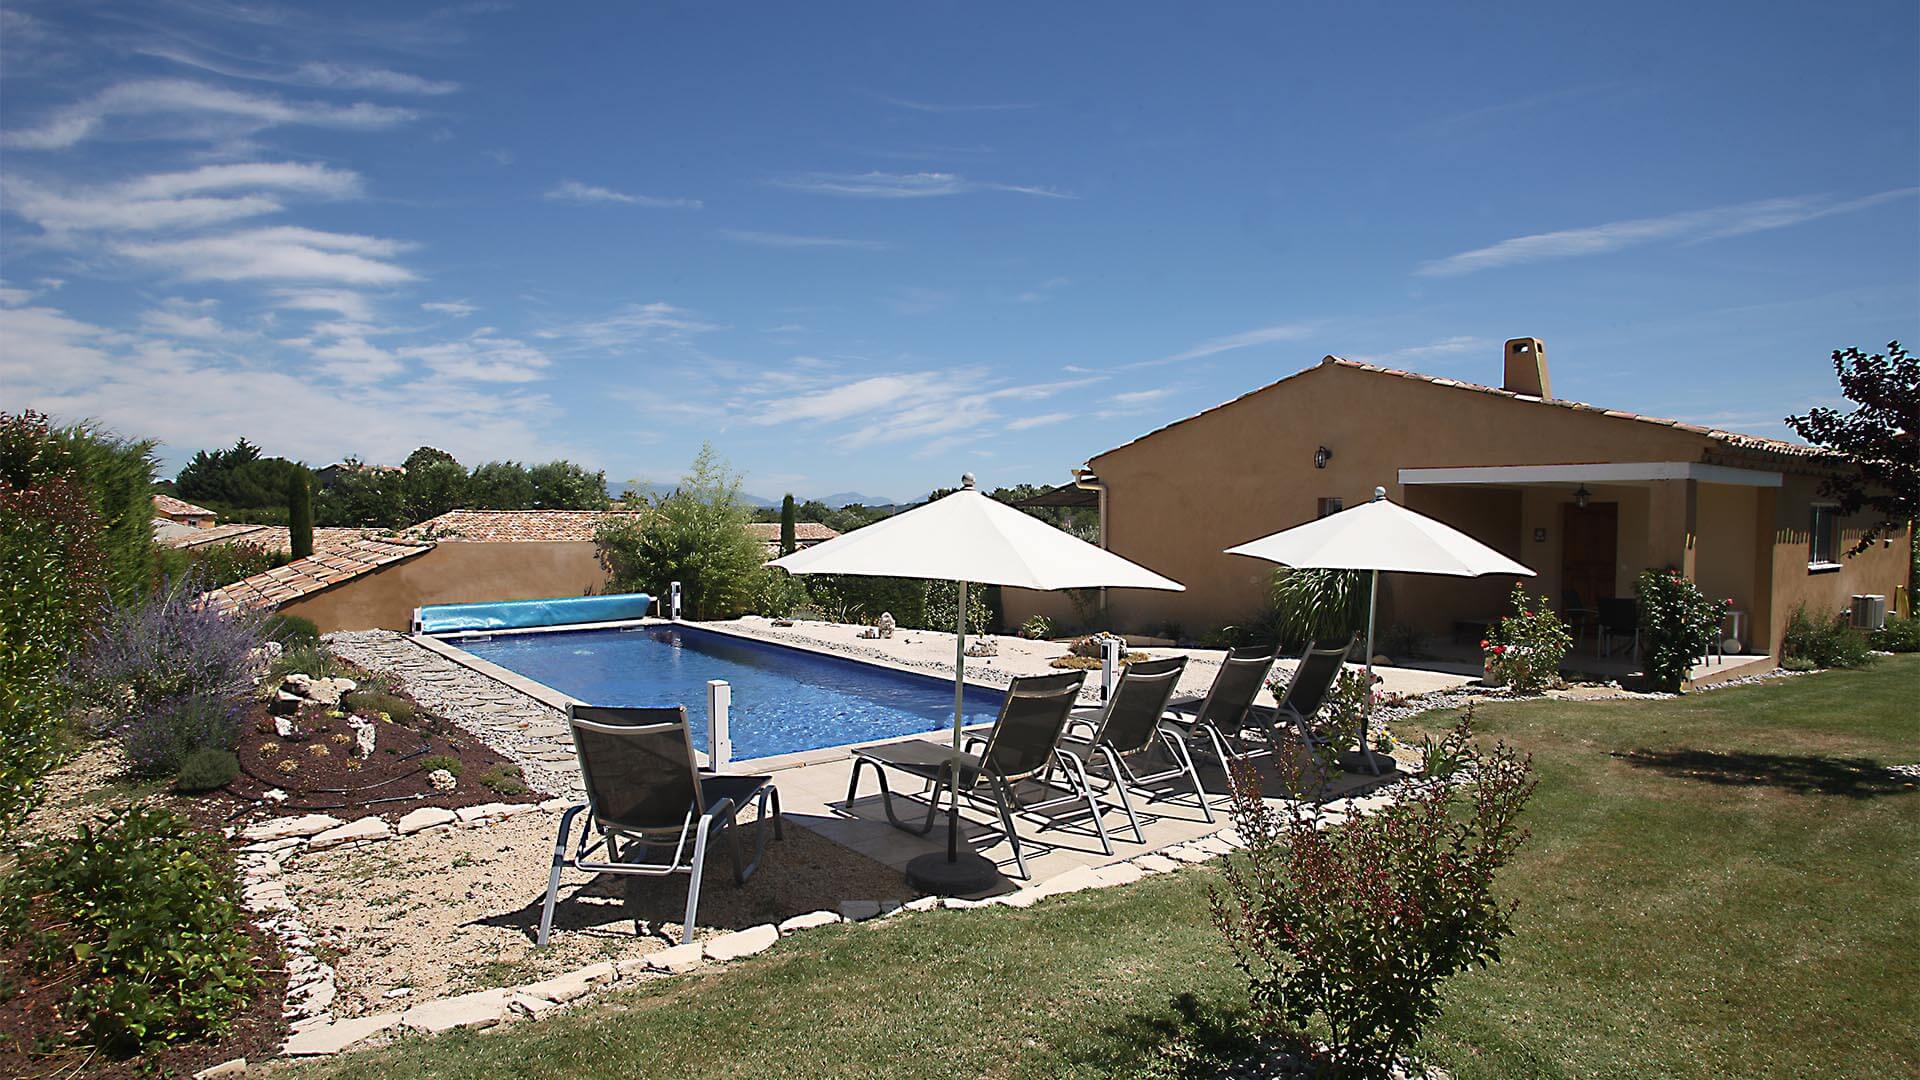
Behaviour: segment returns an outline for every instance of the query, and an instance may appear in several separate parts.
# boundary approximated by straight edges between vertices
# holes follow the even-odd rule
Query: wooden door
[[[1566,606],[1594,610],[1599,600],[1614,598],[1618,539],[1618,503],[1590,503],[1583,508],[1570,503],[1564,505],[1563,527],[1562,600]]]

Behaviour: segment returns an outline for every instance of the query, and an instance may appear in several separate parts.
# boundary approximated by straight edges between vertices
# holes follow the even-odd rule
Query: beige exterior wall
[[[1320,497],[1338,497],[1353,507],[1382,485],[1392,498],[1466,531],[1538,572],[1526,587],[1561,605],[1563,507],[1573,492],[1559,487],[1399,486],[1400,468],[1702,461],[1715,442],[1701,435],[1593,412],[1557,408],[1329,363],[1093,459],[1089,464],[1108,488],[1108,547],[1189,586],[1184,594],[1110,590],[1108,622],[1117,630],[1151,633],[1170,621],[1191,637],[1253,617],[1263,608],[1273,566],[1222,549],[1314,519]],[[1806,533],[1817,479],[1789,473],[1781,490],[1685,480],[1589,485],[1590,501],[1617,503],[1618,533],[1615,596],[1633,596],[1636,576],[1647,567],[1679,566],[1716,599],[1730,597],[1749,614],[1749,646],[1773,649],[1791,609],[1840,610],[1854,592],[1892,593],[1905,579],[1905,537],[1822,573],[1808,574]],[[1383,624],[1402,620],[1429,634],[1448,634],[1454,620],[1503,614],[1511,579],[1460,580],[1398,575],[1383,578]],[[1034,611],[1071,623],[1072,607],[1062,596],[1006,591],[1009,630]],[[1326,469],[1313,468],[1314,450],[1323,444],[1334,454]],[[1843,550],[1864,523],[1843,522]],[[1757,461],[1746,467],[1774,471],[1779,465]]]
[[[578,596],[601,590],[607,582],[591,542],[527,542],[497,543],[443,542],[427,552],[283,606],[282,611],[313,620],[322,632],[379,628],[407,631],[414,607],[428,604],[531,599]]]

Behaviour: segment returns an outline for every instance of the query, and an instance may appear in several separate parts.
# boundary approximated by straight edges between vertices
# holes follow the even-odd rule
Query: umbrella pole
[[[1375,629],[1377,610],[1379,572],[1376,568],[1371,573],[1369,612],[1367,627],[1365,670],[1365,693],[1361,723],[1361,756],[1374,775],[1380,775],[1381,769],[1371,750],[1370,739],[1370,717],[1372,708],[1374,679],[1373,658],[1375,651]]]
[[[932,852],[912,858],[906,867],[908,881],[927,894],[948,896],[963,896],[983,893],[999,884],[1001,879],[997,866],[989,859],[971,850],[961,853],[958,841],[958,810],[963,738],[965,649],[967,600],[967,582],[959,581],[957,592],[955,683],[955,704],[951,763],[948,843],[945,855]]]
[[[967,597],[967,583],[961,580],[957,585],[956,643],[954,714],[952,744],[954,758],[949,826],[948,862],[954,862],[958,859],[957,816],[959,770],[958,761],[963,741],[965,650]]]

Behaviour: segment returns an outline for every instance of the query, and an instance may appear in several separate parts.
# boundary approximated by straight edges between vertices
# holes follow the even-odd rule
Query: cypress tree
[[[794,496],[789,493],[784,496],[781,510],[779,551],[782,556],[793,553],[797,548],[796,531],[796,511]]]
[[[291,536],[291,558],[298,559],[310,556],[313,552],[313,522],[311,490],[307,471],[302,468],[289,473],[287,491],[289,528]]]

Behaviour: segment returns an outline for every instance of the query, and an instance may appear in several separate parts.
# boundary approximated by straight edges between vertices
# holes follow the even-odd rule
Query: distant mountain
[[[855,504],[871,507],[893,506],[894,502],[890,497],[869,495],[853,491],[846,491],[820,497],[819,501],[831,508],[838,509]]]

